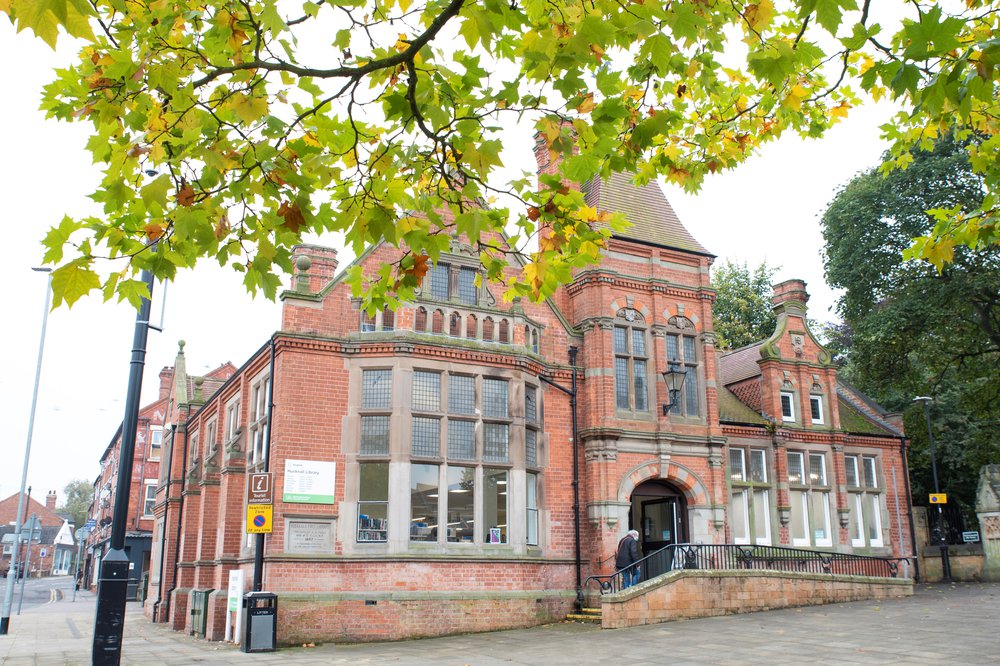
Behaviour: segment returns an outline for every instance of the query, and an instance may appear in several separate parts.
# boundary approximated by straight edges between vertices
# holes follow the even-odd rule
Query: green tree
[[[79,479],[70,481],[64,488],[64,503],[56,511],[71,515],[74,526],[79,529],[86,522],[89,508],[94,496],[94,488],[91,482]]]
[[[643,0],[366,0],[283,2],[276,0],[0,0],[0,12],[53,45],[61,29],[84,41],[77,62],[47,87],[42,106],[50,116],[92,125],[90,149],[105,175],[93,197],[104,209],[103,216],[63,220],[45,239],[57,306],[96,290],[137,304],[147,288],[135,276],[144,268],[165,279],[205,258],[241,271],[248,289],[274,295],[291,263],[291,247],[307,233],[342,232],[356,251],[382,240],[401,249],[400,259],[374,276],[349,276],[370,309],[411,292],[454,233],[463,234],[475,244],[490,277],[507,283],[508,296],[546,297],[578,267],[596,259],[610,231],[624,221],[599,217],[576,189],[563,186],[613,172],[634,171],[641,182],[660,176],[695,190],[706,175],[741,164],[762,144],[786,132],[817,138],[862,101],[855,91],[895,100],[905,109],[884,130],[893,147],[887,165],[903,167],[946,126],[987,137],[969,152],[989,191],[980,209],[945,210],[912,251],[940,267],[949,261],[957,243],[975,247],[1000,242],[995,191],[1000,175],[997,84],[1000,77],[1000,0],[968,0],[947,11],[935,2],[891,3],[904,17],[893,34],[885,33],[875,13],[888,3],[850,0],[647,1]],[[552,174],[505,174],[514,157],[504,151],[511,132],[537,132],[540,153],[564,157]],[[521,274],[505,274],[511,252],[517,256]]]
[[[924,211],[940,208],[971,210],[984,198],[983,179],[971,169],[966,143],[946,134],[928,151],[918,151],[908,169],[883,177],[874,170],[859,175],[839,192],[822,218],[828,283],[845,290],[837,308],[850,328],[848,374],[853,382],[893,411],[903,411],[908,435],[913,441],[912,466],[916,501],[932,489],[926,428],[921,406],[911,403],[915,395],[933,395],[932,420],[942,487],[954,493],[968,510],[973,503],[979,465],[1000,460],[1000,442],[993,436],[1000,424],[1000,256],[997,246],[956,250],[953,261],[940,272],[923,262],[901,260],[900,252],[914,236],[925,234],[937,221]]]
[[[767,338],[774,332],[775,317],[771,307],[772,279],[777,268],[769,267],[765,260],[752,270],[746,264],[727,260],[724,264],[713,269],[712,284],[717,293],[713,308],[714,329],[717,336],[717,347],[726,350],[735,349]]]

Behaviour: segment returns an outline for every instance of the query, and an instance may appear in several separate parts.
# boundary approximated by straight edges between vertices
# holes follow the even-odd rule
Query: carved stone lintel
[[[614,326],[614,322],[612,318],[605,318],[607,317],[598,319],[598,324],[602,330],[612,330]]]
[[[585,445],[584,457],[586,462],[613,462],[617,460],[617,440],[590,440]]]

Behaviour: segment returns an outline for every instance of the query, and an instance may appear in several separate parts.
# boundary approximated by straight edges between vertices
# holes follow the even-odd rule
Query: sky
[[[47,120],[38,108],[42,88],[52,77],[52,68],[72,61],[72,48],[53,51],[27,33],[15,34],[7,20],[0,20],[0,62],[6,63],[0,115],[0,216],[5,234],[0,245],[0,282],[3,286],[6,324],[0,328],[7,361],[0,383],[5,426],[0,442],[0,499],[17,492],[20,487],[47,288],[46,275],[30,270],[41,265],[43,235],[66,214],[77,216],[96,212],[86,196],[99,181],[100,170],[85,151],[86,127]],[[735,170],[710,177],[696,196],[668,186],[664,189],[682,222],[717,259],[780,267],[774,279],[804,278],[810,293],[810,318],[821,321],[835,320],[836,294],[824,284],[819,218],[838,189],[860,171],[876,165],[885,147],[877,127],[888,120],[892,109],[883,106],[857,109],[823,139],[806,141],[787,135]],[[96,478],[101,458],[123,417],[135,318],[132,308],[93,296],[48,314],[27,482],[40,502],[50,489],[61,493],[70,480]],[[188,372],[200,375],[228,361],[239,367],[280,326],[280,305],[247,295],[238,273],[204,262],[166,287],[154,287],[153,321],[164,311],[163,332],[149,331],[142,404],[156,400],[159,370],[174,363],[179,340],[184,340]],[[524,136],[522,145],[510,149],[531,167],[531,137]],[[350,258],[342,252],[341,267]]]

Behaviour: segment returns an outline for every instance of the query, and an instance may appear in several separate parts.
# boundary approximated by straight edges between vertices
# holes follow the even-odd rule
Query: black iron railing
[[[755,570],[897,578],[900,563],[908,559],[867,556],[784,547],[725,544],[672,544],[650,554],[637,562],[639,583],[675,570]],[[631,572],[629,567],[611,574],[590,576],[585,582],[585,588],[593,582],[598,585],[602,594],[624,590],[626,577]]]

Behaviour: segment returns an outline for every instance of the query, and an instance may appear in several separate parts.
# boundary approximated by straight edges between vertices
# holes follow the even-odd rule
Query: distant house
[[[67,575],[71,573],[76,546],[73,536],[73,525],[55,511],[57,496],[56,491],[50,491],[46,497],[46,505],[42,504],[32,498],[28,500],[22,518],[22,523],[28,523],[33,517],[37,518],[39,527],[31,536],[30,554],[25,544],[30,536],[26,525],[22,532],[19,560],[31,576]],[[16,493],[0,502],[0,541],[2,545],[2,555],[0,559],[0,571],[6,575],[10,568],[14,545],[14,530],[19,497]]]

